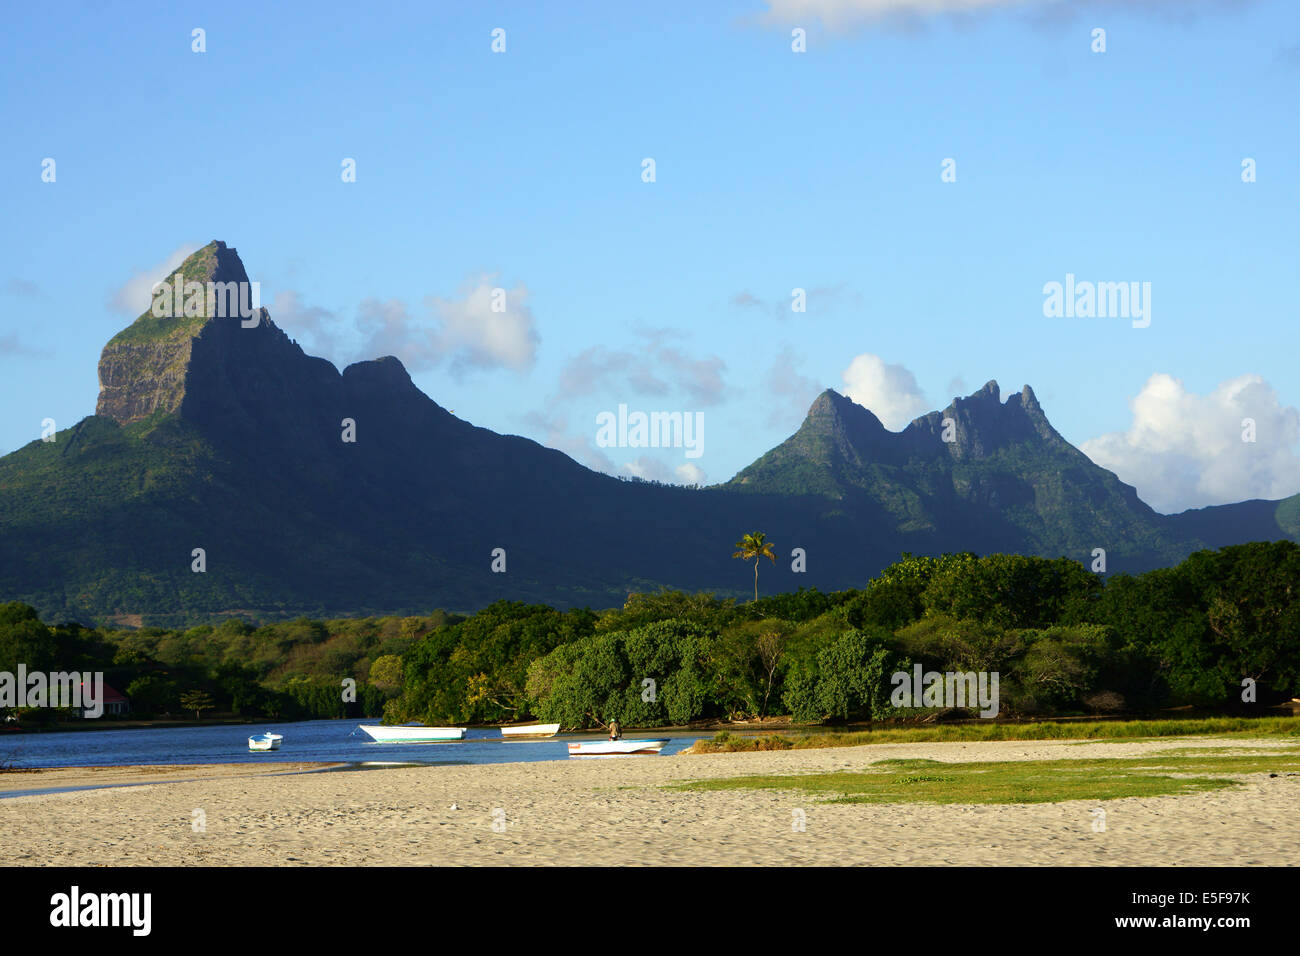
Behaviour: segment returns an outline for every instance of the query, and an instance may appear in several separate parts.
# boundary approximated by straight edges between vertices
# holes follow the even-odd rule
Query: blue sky
[[[6,133],[0,155],[0,454],[38,437],[44,417],[65,428],[94,410],[100,348],[140,310],[139,294],[185,252],[218,238],[237,248],[275,321],[308,350],[338,363],[396,353],[426,394],[474,424],[538,439],[602,470],[679,481],[722,481],[795,431],[815,394],[830,386],[871,407],[891,428],[996,378],[1005,396],[1030,383],[1056,428],[1163,510],[1300,492],[1296,211],[1300,211],[1300,6],[1289,2],[1050,2],[1046,0],[740,0],[702,4],[373,4],[40,4],[7,10],[0,60]],[[596,414],[618,407],[704,413],[705,452],[596,447]],[[1043,286],[1066,278],[1151,283],[1151,326],[1138,329],[1124,317],[1046,318]],[[504,314],[486,308],[492,288],[506,289]],[[1240,441],[1242,418],[1258,422],[1255,443]],[[791,51],[793,28],[807,30],[807,53]],[[792,312],[792,289],[806,289],[807,312]],[[1242,182],[1243,159],[1255,160],[1256,182]],[[42,182],[43,159],[55,159],[55,182]],[[344,159],[356,160],[356,182],[341,179]],[[192,51],[193,29],[205,30],[206,52]],[[492,52],[493,29],[505,30],[505,52]],[[1105,29],[1105,53],[1094,52],[1093,29]],[[655,160],[655,181],[643,181],[643,159]],[[957,181],[940,179],[950,157]]]

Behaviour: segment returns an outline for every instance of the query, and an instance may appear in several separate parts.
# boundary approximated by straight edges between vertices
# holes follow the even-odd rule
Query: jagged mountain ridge
[[[1156,514],[1112,474],[1098,467],[1054,431],[1029,387],[1002,403],[996,382],[893,434],[867,410],[830,390],[817,397],[799,431],[723,485],[695,490],[623,481],[590,471],[558,451],[463,422],[418,390],[396,357],[359,362],[342,369],[305,353],[260,309],[247,329],[236,315],[141,316],[103,348],[96,416],[0,459],[0,596],[33,602],[48,617],[95,619],[134,613],[161,624],[193,621],[236,610],[260,617],[472,609],[499,598],[547,601],[558,606],[619,604],[628,590],[670,586],[743,595],[751,582],[729,547],[745,530],[766,530],[783,559],[762,571],[763,590],[859,586],[902,551],[1015,551],[1088,560],[1092,547],[1107,547],[1111,570],[1139,570],[1174,562],[1208,542],[1234,536],[1230,525],[1248,514],[1252,537],[1300,533],[1299,508],[1249,502],[1170,518]],[[248,274],[234,249],[215,241],[191,256],[179,269],[187,281],[244,282]],[[808,573],[792,573],[788,554],[797,545],[808,552]],[[507,573],[490,571],[494,548],[506,550]],[[205,549],[206,571],[192,571],[192,549]],[[343,419],[355,422],[356,442],[342,441]],[[952,419],[952,441],[944,441],[944,419]]]
[[[873,501],[890,514],[901,530],[936,531],[959,528],[983,549],[1007,549],[1088,554],[1095,547],[1121,552],[1137,548],[1158,554],[1180,550],[1179,532],[1137,497],[1136,490],[1097,465],[1055,432],[1029,385],[1002,404],[997,383],[992,381],[968,397],[955,399],[947,408],[918,417],[899,433],[888,432],[873,414],[830,389],[817,398],[799,432],[737,474],[728,485],[739,489],[791,494],[801,488],[844,501]]]

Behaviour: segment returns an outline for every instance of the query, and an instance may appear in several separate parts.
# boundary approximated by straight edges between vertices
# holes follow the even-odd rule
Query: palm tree
[[[738,550],[733,554],[733,558],[739,558],[745,560],[754,559],[755,563],[754,584],[755,594],[754,601],[758,600],[758,567],[760,558],[766,555],[775,565],[775,557],[772,543],[767,541],[765,532],[746,533],[741,540],[734,545]]]

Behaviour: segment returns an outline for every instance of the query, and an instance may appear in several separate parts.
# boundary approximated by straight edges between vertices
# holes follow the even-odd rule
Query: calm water
[[[238,725],[0,734],[0,762],[23,768],[157,764],[332,762],[392,761],[431,764],[474,764],[566,760],[568,741],[605,739],[601,734],[571,734],[543,740],[504,742],[497,730],[471,728],[462,742],[439,744],[378,744],[356,729],[359,723],[378,724],[378,719],[328,720]],[[699,733],[655,732],[625,734],[629,738],[671,738],[661,754],[673,754],[692,745]],[[248,750],[248,736],[268,730],[285,736],[280,751],[254,754]]]

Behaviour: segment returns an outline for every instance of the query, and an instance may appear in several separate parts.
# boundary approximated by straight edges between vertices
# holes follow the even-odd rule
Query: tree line
[[[0,605],[0,670],[103,670],[107,681],[130,696],[134,716],[180,715],[185,692],[206,692],[216,712],[287,718],[380,715],[392,723],[483,724],[537,719],[575,728],[602,726],[614,718],[627,727],[788,714],[801,723],[910,718],[935,711],[897,708],[891,700],[891,675],[920,666],[927,672],[998,672],[1001,716],[1144,713],[1181,705],[1230,711],[1262,707],[1300,695],[1300,546],[1290,542],[1261,542],[1196,553],[1175,567],[1103,579],[1075,561],[1000,554],[905,555],[859,589],[825,593],[812,588],[743,602],[677,591],[630,595],[623,607],[599,612],[501,600],[469,616],[438,611],[428,616],[297,621],[259,626],[237,619],[191,629],[105,629],[43,624],[26,604]],[[749,561],[765,555],[762,540],[739,549]],[[355,704],[344,703],[340,685],[355,680]]]
[[[574,728],[600,726],[614,719],[628,726],[788,714],[800,722],[916,717],[917,710],[894,707],[892,675],[920,665],[925,672],[998,672],[1001,716],[1143,713],[1183,705],[1233,710],[1281,702],[1300,694],[1300,547],[1290,542],[1248,544],[1194,554],[1176,567],[1104,580],[1074,560],[1005,555],[905,556],[862,588],[825,594],[810,588],[740,604],[701,593],[632,594],[623,608],[599,614],[500,601],[465,621],[451,622],[414,645],[404,658],[405,687],[385,708],[388,720],[462,723],[538,719]]]

